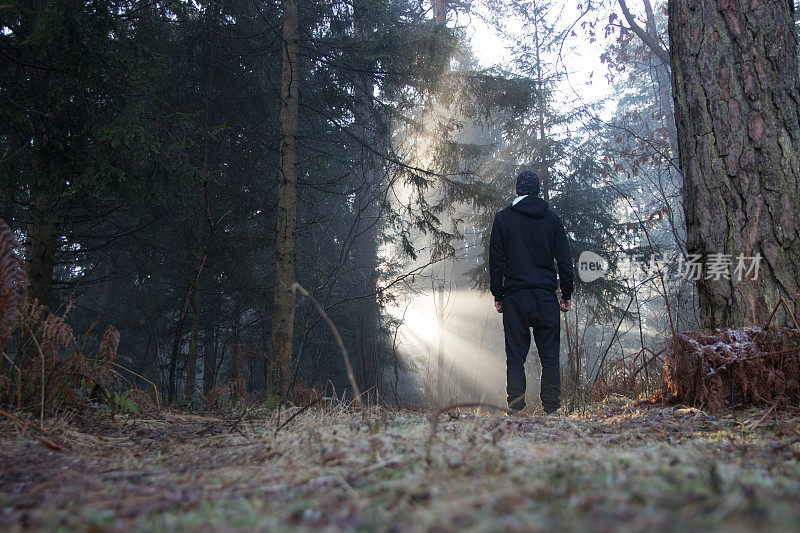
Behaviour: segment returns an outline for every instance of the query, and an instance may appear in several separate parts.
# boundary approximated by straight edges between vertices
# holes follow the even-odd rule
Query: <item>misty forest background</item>
[[[761,205],[785,207],[767,238],[765,277],[756,300],[709,282],[684,280],[672,260],[693,251],[758,253],[762,226],[722,239],[737,246],[714,247],[714,220],[751,211],[746,190],[738,203],[715,187],[685,186],[681,167],[712,178],[718,167],[691,165],[691,128],[717,127],[709,117],[674,108],[674,101],[693,102],[691,91],[673,96],[673,68],[691,80],[690,65],[677,58],[692,42],[669,42],[666,3],[587,1],[565,10],[558,2],[497,0],[417,1],[110,0],[54,2],[32,0],[0,6],[0,215],[10,227],[26,263],[30,295],[72,325],[79,350],[91,351],[110,324],[119,330],[120,374],[143,391],[153,382],[164,400],[211,407],[233,400],[273,401],[312,384],[340,395],[350,386],[332,333],[309,299],[289,292],[295,280],[318,300],[342,336],[360,390],[391,403],[436,405],[458,399],[503,402],[505,374],[501,321],[488,296],[487,243],[493,214],[512,200],[515,174],[530,167],[542,177],[543,196],[563,219],[575,259],[588,249],[609,260],[609,276],[587,284],[578,280],[572,308],[562,319],[563,398],[573,401],[614,393],[649,394],[660,384],[665,344],[673,333],[705,325],[729,327],[763,322],[797,273],[796,172],[764,193]],[[501,66],[484,67],[470,46],[470,24],[479,24],[511,44]],[[570,77],[588,54],[603,61],[594,75],[611,89],[603,99],[585,97],[593,80]],[[31,335],[18,335],[5,352],[20,365],[32,354]],[[796,39],[777,78],[797,92]],[[766,151],[773,129],[762,126],[736,124]],[[642,256],[648,268],[624,273],[622,258]],[[529,359],[532,394],[537,395],[538,366],[535,355]],[[733,91],[743,110],[758,95]],[[763,15],[778,30],[796,20]],[[774,145],[798,147],[798,139],[779,136]],[[679,21],[688,36],[695,21]],[[733,116],[732,107],[711,114]]]

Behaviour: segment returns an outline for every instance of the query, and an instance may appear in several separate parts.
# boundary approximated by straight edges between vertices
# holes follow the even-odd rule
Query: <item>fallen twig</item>
[[[778,308],[782,305],[784,306],[787,312],[792,319],[794,323],[796,329],[800,332],[800,326],[794,313],[785,298],[781,297],[778,302],[777,302],[769,316],[769,317],[762,327],[762,329],[767,329],[773,318]]]
[[[321,396],[316,399],[299,410],[290,417],[276,428],[274,436],[277,436],[278,431],[284,427],[288,424],[295,418],[302,413],[306,411],[306,410],[320,402],[323,398],[325,397]]]
[[[41,427],[38,427],[30,423],[30,421],[23,421],[19,418],[1,408],[0,409],[0,415],[4,416],[20,425],[23,429],[23,435],[29,426],[45,435],[49,435],[49,433]],[[53,450],[58,451],[62,450],[62,446],[59,445],[44,437],[36,435],[30,435],[34,438],[41,442],[45,446]]]
[[[292,291],[298,291],[312,302],[331,330],[342,356],[348,379],[354,392],[354,397],[356,402],[362,411],[365,421],[371,428],[369,413],[362,399],[361,394],[353,373],[346,348],[336,327],[319,302],[306,290],[298,283],[296,281],[292,286]]]
[[[767,417],[775,408],[777,404],[774,404],[770,406],[770,407],[758,421],[753,424],[749,423],[747,424],[748,428],[748,430],[753,430],[757,428]]]

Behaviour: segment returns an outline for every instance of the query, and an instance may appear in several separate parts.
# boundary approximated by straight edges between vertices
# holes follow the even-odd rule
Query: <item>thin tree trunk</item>
[[[437,24],[446,24],[446,0],[434,0],[434,13]]]
[[[437,377],[437,402],[440,407],[446,406],[445,391],[445,322],[444,283],[443,281],[438,284],[438,302],[437,307],[438,329]]]
[[[191,300],[193,291],[198,279],[200,278],[204,265],[204,260],[198,267],[194,280],[190,282],[186,297],[181,312],[178,317],[169,368],[168,387],[168,400],[172,401],[176,398],[177,386],[177,365],[181,344],[183,326]]]
[[[233,393],[234,401],[238,401],[242,399],[246,390],[242,372],[242,346],[237,342],[233,347],[233,364],[232,377],[234,386],[233,389]]]
[[[294,318],[294,300],[293,296],[296,210],[296,186],[298,174],[298,157],[296,140],[298,125],[298,87],[299,81],[298,58],[298,9],[296,0],[283,0],[282,35],[283,39],[282,54],[281,98],[280,127],[281,132],[280,159],[278,178],[278,210],[276,230],[274,293],[271,345],[270,375],[266,376],[270,392],[284,396],[291,381],[291,364]]]
[[[189,351],[187,356],[186,369],[186,382],[184,396],[187,401],[193,401],[195,389],[196,367],[199,331],[202,303],[202,290],[201,277],[199,274],[195,279],[192,309],[192,315],[190,333]],[[204,234],[205,232],[204,214],[201,214],[198,226],[198,246],[196,255],[198,267],[202,264],[205,259]],[[204,205],[207,201],[207,192],[204,191],[203,195],[204,201]]]
[[[204,141],[203,164],[202,162],[204,180],[198,217],[196,258],[198,271],[206,259],[205,241],[209,211],[209,196],[208,191],[211,153],[212,101],[214,89],[215,61],[217,52],[216,41],[216,27],[219,6],[215,1],[208,4],[206,13],[207,23],[207,38],[209,42],[209,61],[205,108],[205,123],[206,135]],[[202,306],[202,278],[199,273],[195,280],[189,351],[187,356],[185,398],[189,401],[193,400],[195,389],[196,366],[199,338],[199,331]]]
[[[677,144],[677,133],[675,128],[674,111],[670,73],[670,67],[668,62],[663,61],[662,57],[654,53],[654,61],[655,79],[658,89],[664,123],[667,129],[667,133],[671,151],[671,158],[674,160],[678,153]],[[655,17],[650,0],[644,0],[645,11],[646,15],[646,25],[645,30],[656,42],[660,41],[655,21]]]
[[[680,165],[684,180],[684,197],[688,254],[702,254],[703,276],[697,283],[702,323],[713,328],[764,322],[780,297],[793,295],[800,278],[800,126],[797,56],[793,4],[784,0],[762,0],[757,2],[670,0],[668,5],[671,64]],[[762,256],[757,280],[708,276],[710,254],[727,254],[735,264],[740,256]]]
[[[551,186],[551,181],[549,167],[549,151],[548,140],[546,136],[545,115],[545,95],[542,72],[542,64],[540,56],[539,19],[537,17],[534,21],[534,40],[537,80],[538,96],[538,124],[540,159],[540,165],[538,174],[540,178],[540,195],[545,201],[549,201],[549,194]]]
[[[118,280],[119,252],[115,250],[109,250],[106,254],[106,269],[105,278],[102,283],[101,294],[101,312],[105,315],[109,322],[112,322],[112,314],[115,306]]]
[[[177,366],[181,344],[183,326],[185,318],[189,295],[187,295],[187,301],[178,318],[176,325],[176,330],[173,342],[173,347],[170,358],[167,391],[167,397],[169,402],[175,401],[177,391]]]
[[[359,374],[359,386],[365,395],[376,400],[378,396],[379,378],[378,351],[378,337],[380,329],[380,309],[376,295],[378,278],[378,223],[381,216],[379,163],[374,155],[362,147],[359,155],[362,184],[356,192],[356,211],[359,215],[356,226],[356,236],[353,246],[357,268],[357,294],[364,296],[357,302],[360,318],[357,351]],[[380,145],[382,140],[377,137],[373,109],[374,79],[369,73],[375,66],[365,61],[358,79],[356,122],[359,134],[364,142],[376,148]],[[369,3],[362,0],[354,3],[354,29],[356,39],[366,43],[369,38],[370,24]]]
[[[204,329],[204,335],[203,374],[203,395],[207,396],[216,383],[216,327],[212,325],[207,325]]]

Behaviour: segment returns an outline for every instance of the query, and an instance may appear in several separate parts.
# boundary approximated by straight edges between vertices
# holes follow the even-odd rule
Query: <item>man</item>
[[[566,233],[559,217],[539,195],[540,183],[538,175],[530,170],[524,170],[517,177],[516,192],[518,196],[510,206],[498,212],[494,219],[490,240],[490,289],[495,299],[495,307],[503,316],[507,362],[507,400],[510,409],[520,411],[525,407],[526,383],[524,365],[530,346],[530,331],[531,327],[542,366],[541,387],[541,401],[546,413],[553,414],[560,406],[560,324],[559,307],[562,312],[568,311],[573,287],[573,265]],[[555,293],[557,287],[556,268],[557,262],[561,296],[559,303]]]

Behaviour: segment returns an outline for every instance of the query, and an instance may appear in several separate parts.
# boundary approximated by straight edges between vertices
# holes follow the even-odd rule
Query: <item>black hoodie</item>
[[[573,289],[573,265],[567,237],[560,218],[541,197],[528,196],[497,213],[492,226],[489,255],[490,289],[496,301],[502,301],[504,294],[517,290],[530,288],[557,289],[555,260],[558,266],[558,273],[562,299],[570,300]]]

